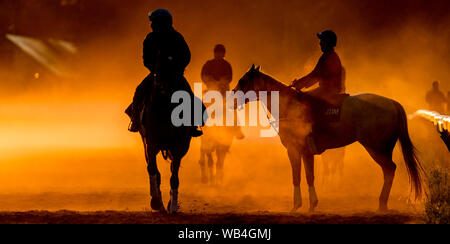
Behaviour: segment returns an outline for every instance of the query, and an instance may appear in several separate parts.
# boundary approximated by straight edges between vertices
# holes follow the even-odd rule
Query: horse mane
[[[274,89],[287,94],[290,96],[300,97],[304,94],[306,93],[299,91],[298,91],[281,82],[270,76],[266,74],[259,71],[259,73],[264,79],[264,81]]]

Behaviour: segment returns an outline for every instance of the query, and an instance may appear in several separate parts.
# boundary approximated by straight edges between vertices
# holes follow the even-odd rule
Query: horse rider
[[[337,44],[337,36],[332,30],[326,30],[316,35],[320,41],[320,46],[323,53],[313,71],[307,75],[300,79],[297,79],[292,82],[291,86],[299,90],[310,87],[319,82],[319,87],[307,93],[313,96],[332,103],[333,99],[337,94],[341,94],[344,90],[343,77],[343,73],[344,73],[339,56],[334,49]]]
[[[232,68],[229,62],[224,59],[226,51],[225,46],[221,44],[217,44],[214,48],[214,59],[208,60],[204,65],[201,72],[201,76],[202,80],[208,89],[215,89],[219,91],[224,95],[226,91],[230,91],[230,84],[232,80]]]
[[[444,109],[444,108],[446,101],[445,95],[440,91],[439,87],[439,83],[438,81],[434,81],[432,85],[432,90],[427,93],[426,96],[426,102],[428,103],[429,107],[430,110],[443,114],[445,110]]]
[[[319,101],[325,101],[325,103],[336,106],[345,96],[341,95],[345,92],[345,87],[344,83],[345,77],[345,71],[342,65],[339,57],[335,50],[337,43],[337,35],[332,30],[326,30],[316,35],[320,41],[321,52],[323,53],[313,71],[302,78],[293,80],[291,87],[293,87],[297,90],[310,87],[319,82],[319,87],[311,91],[307,92],[311,96],[319,99]],[[320,111],[313,111],[313,126],[312,133],[307,138],[307,142],[314,154],[320,154],[324,148],[321,142],[319,134],[321,135],[328,134],[326,124],[327,117],[322,117],[322,114],[327,114],[328,112],[324,105],[312,104],[313,109]],[[318,116],[314,115],[321,114]]]
[[[232,80],[232,68],[229,62],[224,59],[226,52],[226,47],[222,44],[217,44],[214,48],[214,59],[208,60],[202,68],[201,75],[202,80],[209,90],[214,90],[218,91],[222,94],[223,98],[226,98],[226,92],[230,90],[230,84]],[[235,130],[237,138],[243,138],[244,136],[242,132],[240,127],[237,126],[237,120],[235,115]]]
[[[171,13],[165,9],[158,9],[149,13],[149,18],[153,32],[149,33],[143,43],[143,62],[145,67],[148,68],[151,74],[137,87],[131,107],[131,124],[128,131],[134,132],[138,132],[140,127],[140,114],[145,98],[151,94],[150,92],[154,86],[154,77],[159,82],[165,83],[176,90],[183,90],[188,92],[194,99],[194,95],[190,86],[184,76],[185,69],[190,62],[191,56],[189,48],[183,36],[173,28],[173,19]],[[197,126],[193,126],[194,128],[191,132],[193,137],[197,137],[202,135],[202,131]]]

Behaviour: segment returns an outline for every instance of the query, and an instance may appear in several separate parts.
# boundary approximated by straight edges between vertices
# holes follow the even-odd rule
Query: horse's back
[[[365,114],[369,112],[379,111],[390,112],[396,112],[396,105],[398,102],[389,98],[374,94],[367,93],[365,94],[361,94],[350,96],[344,100],[342,107],[343,111],[347,110],[348,111],[358,112],[360,114]]]
[[[342,105],[341,118],[341,123],[347,127],[351,127],[357,140],[363,143],[367,140],[375,140],[375,138],[384,138],[388,139],[395,136],[398,129],[399,114],[398,111],[398,103],[394,100],[375,94],[358,94],[360,95],[351,96],[346,99]]]

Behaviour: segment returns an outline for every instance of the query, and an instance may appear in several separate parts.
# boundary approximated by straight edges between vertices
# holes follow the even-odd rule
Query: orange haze
[[[450,11],[446,1],[371,1],[277,1],[273,0],[251,1],[143,1],[111,1],[107,5],[115,11],[104,19],[105,26],[98,36],[92,29],[86,40],[78,44],[84,55],[76,65],[77,75],[70,78],[30,78],[24,82],[15,81],[18,74],[0,68],[0,194],[60,192],[67,193],[87,193],[137,191],[145,196],[149,190],[143,149],[139,136],[127,132],[128,119],[123,111],[130,102],[135,88],[147,73],[141,62],[142,41],[150,29],[146,12],[156,8],[169,8],[174,16],[174,26],[186,38],[192,53],[192,60],[186,71],[186,78],[192,83],[200,80],[200,70],[205,61],[212,58],[214,44],[221,43],[227,47],[226,59],[231,62],[234,74],[232,87],[253,63],[261,65],[263,71],[286,83],[308,73],[321,55],[315,33],[331,28],[340,36],[337,50],[347,71],[347,92],[353,94],[369,92],[380,94],[399,101],[410,114],[427,106],[423,98],[434,80],[439,80],[444,93],[450,90],[450,46]],[[190,151],[182,163],[180,193],[196,194],[239,204],[239,199],[257,201],[269,197],[280,198],[287,205],[262,204],[261,210],[289,210],[292,189],[290,165],[285,151],[278,138],[260,139],[255,128],[245,128],[246,140],[234,142],[225,164],[225,182],[220,192],[199,184],[199,139],[193,139]],[[317,157],[317,181],[319,198],[350,199],[360,197],[374,197],[373,210],[378,205],[376,200],[382,185],[382,171],[358,143],[348,147],[345,163],[345,179],[340,187],[320,184],[321,158]],[[448,160],[448,153],[438,140],[432,128],[427,131],[428,124],[410,120],[410,133],[426,164],[439,160]],[[408,179],[401,154],[396,148],[394,159],[399,167],[392,194],[393,199],[407,199],[409,195]],[[163,193],[169,193],[169,164],[159,158],[159,167],[163,174]],[[45,13],[38,21],[50,25],[56,21],[51,13]],[[92,1],[101,9],[105,1]],[[306,178],[302,175],[302,187],[306,187]],[[435,144],[423,142],[434,139]],[[123,208],[130,207],[124,202]],[[64,28],[57,33],[63,34]]]

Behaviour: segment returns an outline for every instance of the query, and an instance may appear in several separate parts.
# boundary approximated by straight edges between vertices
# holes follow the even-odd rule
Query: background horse
[[[340,148],[328,150],[321,154],[322,164],[322,172],[321,170],[322,184],[325,185],[335,183],[340,184],[343,179],[344,169],[345,147]]]
[[[227,153],[228,153],[234,138],[234,128],[230,127],[218,126],[211,126],[203,129],[204,134],[201,139],[201,151],[200,158],[199,162],[201,170],[201,179],[203,183],[220,184],[222,183],[224,174],[223,171],[224,163]],[[215,153],[216,157],[216,162],[214,162],[213,154]]]
[[[170,199],[167,207],[168,213],[175,213],[179,210],[178,199],[179,177],[178,173],[182,159],[189,150],[191,138],[191,131],[192,127],[180,126],[182,127],[176,127],[172,124],[171,115],[173,108],[178,105],[171,103],[171,96],[174,91],[167,87],[162,90],[157,91],[154,89],[162,89],[156,86],[153,88],[151,98],[146,100],[141,119],[141,128],[139,132],[142,138],[144,146],[150,183],[151,206],[153,210],[165,212],[160,188],[161,180],[161,176],[157,166],[156,156],[160,151],[165,159],[170,159],[171,163],[171,171],[170,186],[171,184]]]
[[[380,96],[372,94],[360,94],[362,95],[351,96],[345,99],[341,107],[340,121],[327,125],[328,138],[324,134],[321,139],[328,144],[324,147],[328,149],[342,147],[355,142],[361,143],[371,156],[381,167],[384,175],[384,182],[379,200],[379,211],[386,211],[388,207],[388,201],[396,169],[396,165],[392,160],[393,149],[399,139],[412,187],[417,198],[421,195],[422,188],[421,167],[415,153],[415,149],[409,137],[406,114],[402,106],[396,101]],[[233,91],[242,91],[246,93],[250,91],[255,91],[257,95],[262,91],[268,91],[267,101],[271,101],[271,91],[279,91],[279,135],[282,143],[287,149],[292,168],[294,191],[294,211],[302,206],[302,200],[300,187],[301,167],[301,161],[304,161],[307,180],[309,188],[310,212],[319,204],[314,184],[314,158],[306,139],[311,130],[311,117],[310,96],[302,92],[298,92],[269,76],[262,73],[254,66],[241,78]],[[271,111],[271,104],[267,104],[269,111]],[[235,107],[243,104],[236,104]],[[246,104],[249,99],[245,99]]]
[[[228,153],[234,138],[240,140],[245,137],[239,127],[235,126],[218,126],[214,125],[212,126],[208,126],[203,129],[203,136],[201,137],[200,158],[199,162],[201,171],[201,181],[204,183],[221,184],[223,180],[223,170],[226,154]],[[223,107],[223,111],[226,111],[226,99],[224,99]],[[226,114],[222,119],[226,122]],[[214,152],[216,156],[216,162],[214,162]],[[222,96],[225,97],[225,92],[222,92]],[[221,116],[223,115],[216,114],[216,116]],[[235,122],[237,122],[236,118]]]

